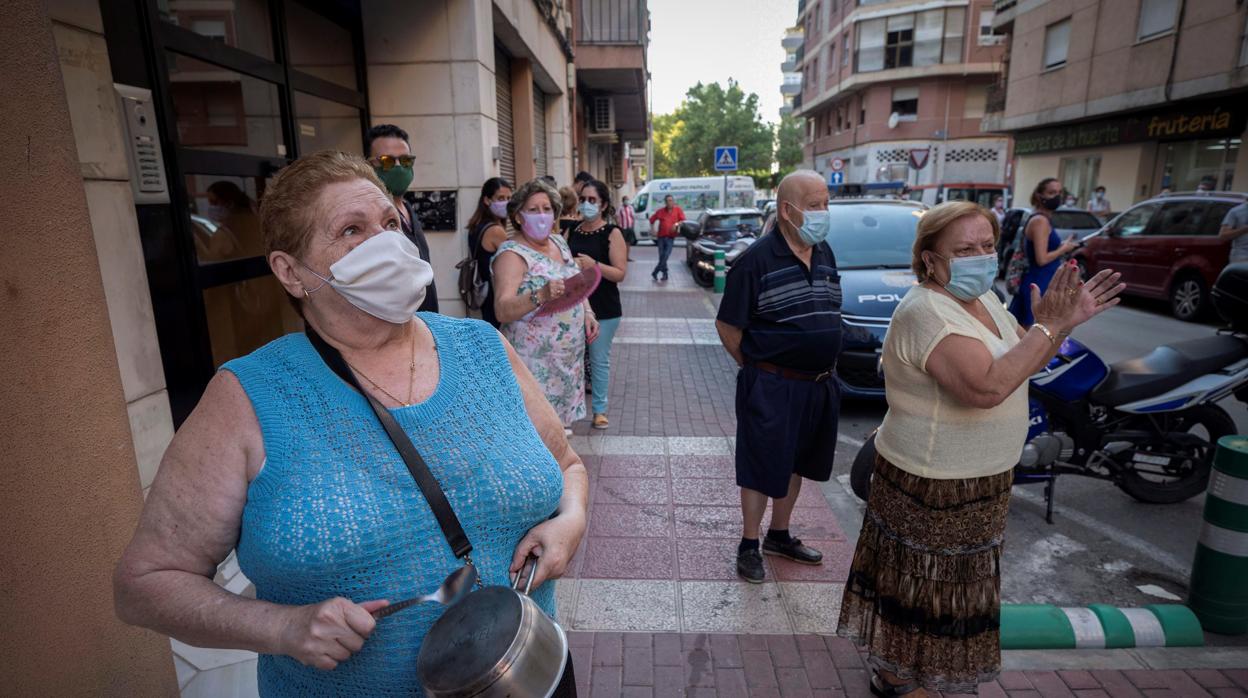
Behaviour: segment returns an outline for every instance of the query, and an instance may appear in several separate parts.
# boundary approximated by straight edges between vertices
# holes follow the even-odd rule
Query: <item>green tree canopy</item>
[[[791,116],[786,116],[781,119],[777,132],[777,144],[775,157],[779,167],[778,176],[781,178],[799,167],[804,158],[803,143],[803,122]]]
[[[655,177],[682,177],[705,176],[718,174],[714,167],[714,147],[721,146],[738,146],[738,174],[753,176],[759,186],[770,186],[775,135],[771,126],[763,122],[758,107],[758,95],[751,93],[747,95],[734,80],[730,79],[726,88],[717,83],[705,84],[699,83],[689,89],[684,102],[671,114],[656,116],[654,120]]]

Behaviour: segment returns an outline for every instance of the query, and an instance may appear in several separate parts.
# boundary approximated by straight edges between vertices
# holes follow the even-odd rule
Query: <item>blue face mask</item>
[[[830,225],[830,212],[825,208],[820,210],[802,210],[803,221],[798,230],[799,236],[805,244],[812,246],[824,241],[828,236]]]
[[[949,259],[941,257],[949,262],[950,270],[950,279],[944,287],[957,298],[966,301],[975,300],[990,290],[998,272],[998,260],[995,254],[982,255]]]
[[[586,220],[593,220],[597,218],[600,212],[599,207],[597,204],[590,202],[584,202],[579,205],[579,211],[582,217]]]

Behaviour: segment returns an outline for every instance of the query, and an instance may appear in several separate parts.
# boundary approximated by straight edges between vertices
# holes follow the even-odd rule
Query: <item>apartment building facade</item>
[[[1165,190],[1190,191],[1202,186],[1218,190],[1248,190],[1248,154],[1242,146],[1248,119],[1248,4],[1234,0],[997,0],[993,27],[1008,39],[1007,69],[983,122],[985,130],[1011,134],[1015,138],[1017,190],[1022,196],[1044,177],[1056,176],[1082,204],[1097,185],[1104,186],[1115,211]]]
[[[1010,139],[981,130],[988,89],[1001,69],[1003,46],[991,29],[994,8],[987,0],[931,0],[882,2],[869,0],[807,0],[799,6],[799,24],[803,30],[800,106],[793,111],[806,119],[806,163],[832,180],[854,183],[901,181],[914,189],[952,182],[1001,184],[1006,179]]]

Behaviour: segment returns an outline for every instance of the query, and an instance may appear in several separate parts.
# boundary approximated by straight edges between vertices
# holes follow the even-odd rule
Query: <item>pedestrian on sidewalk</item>
[[[569,246],[576,257],[578,265],[583,269],[596,264],[601,271],[602,281],[588,300],[599,325],[599,337],[588,345],[588,356],[592,394],[592,426],[596,429],[608,429],[608,389],[611,345],[622,316],[622,308],[618,284],[624,280],[627,270],[627,245],[619,227],[608,222],[614,211],[611,204],[609,187],[601,181],[593,180],[583,186],[579,199],[580,224],[569,234]]]
[[[629,199],[626,195],[621,198],[621,204],[616,216],[616,219],[622,234],[627,245],[631,246],[636,244],[635,225],[635,216]]]
[[[267,260],[277,282],[306,323],[306,332],[291,333],[223,366],[167,448],[134,535],[112,576],[118,618],[202,647],[244,649],[260,653],[255,680],[263,696],[409,695],[420,687],[415,660],[427,633],[444,610],[436,604],[417,605],[382,621],[370,615],[393,602],[432,590],[462,565],[370,403],[328,365],[342,358],[367,397],[391,409],[395,424],[419,451],[471,541],[473,564],[486,585],[507,585],[531,551],[540,553],[533,598],[547,614],[555,614],[555,585],[542,582],[562,576],[585,531],[589,478],[535,381],[498,332],[479,321],[416,312],[433,274],[401,229],[393,198],[363,158],[327,150],[301,158],[279,172],[268,187],[260,209]],[[255,586],[255,599],[232,593],[212,582],[217,566],[236,548],[240,569]],[[568,668],[560,695],[574,695],[574,680]]]
[[[413,159],[408,134],[404,129],[392,124],[379,124],[370,128],[366,136],[365,148],[369,162],[391,196],[399,215],[401,230],[418,248],[421,259],[431,264],[430,248],[420,222],[411,206],[404,197],[414,178]],[[432,280],[418,311],[439,312],[436,286]]]
[[[540,180],[533,180],[523,185],[515,192],[508,206],[509,219],[518,234],[502,244],[493,259],[492,273],[495,284],[495,309],[502,334],[511,342],[520,358],[542,387],[568,433],[573,422],[585,418],[584,363],[586,343],[594,343],[599,331],[598,323],[587,299],[561,312],[538,316],[534,313],[542,304],[564,296],[564,279],[579,273],[580,269],[563,237],[550,234],[561,209],[558,192]]]
[[[1113,210],[1112,205],[1106,195],[1106,188],[1102,185],[1096,187],[1093,195],[1086,209],[1103,222],[1107,220]]]
[[[1038,183],[1030,198],[1033,211],[1024,228],[1021,242],[1028,260],[1027,270],[1022,277],[1018,293],[1010,300],[1009,311],[1020,326],[1029,327],[1034,321],[1031,305],[1032,296],[1027,290],[1033,283],[1043,293],[1060,265],[1063,256],[1075,250],[1077,245],[1072,236],[1070,240],[1063,241],[1054,228],[1051,221],[1052,215],[1059,207],[1064,186],[1057,178],[1045,178]]]
[[[566,186],[558,189],[561,214],[558,219],[558,233],[566,240],[569,232],[579,224],[580,220],[578,209],[578,193],[575,188]]]
[[[1222,221],[1219,232],[1219,238],[1232,241],[1228,260],[1232,263],[1244,262],[1248,261],[1248,202],[1244,202],[1230,209]]]
[[[468,244],[476,264],[478,277],[488,285],[488,290],[480,309],[483,320],[495,328],[499,326],[494,307],[494,289],[491,280],[491,259],[508,236],[506,229],[507,207],[513,192],[510,183],[498,176],[486,180],[481,189],[477,208],[468,223],[469,235]]]
[[[656,211],[650,216],[649,221],[655,231],[655,237],[659,255],[659,260],[651,275],[653,279],[657,281],[661,272],[663,281],[667,281],[669,276],[667,263],[673,248],[678,224],[686,219],[683,210],[675,204],[673,196],[669,194],[664,199],[664,207]],[[658,225],[653,227],[657,219]]]
[[[790,520],[804,478],[820,482],[830,479],[836,445],[840,394],[834,371],[841,348],[841,291],[834,254],[825,241],[829,228],[828,189],[821,175],[805,169],[786,176],[778,186],[777,227],[738,257],[731,268],[715,324],[724,346],[740,367],[736,389],[736,481],[741,490],[743,532],[737,555],[737,573],[747,581],[761,584],[765,576],[759,543],[759,528],[769,497],[774,502],[771,523],[761,552],[812,565],[822,564],[822,554],[789,534]]]
[[[1028,431],[1027,379],[1047,363],[1073,328],[1118,303],[1119,275],[1105,270],[1082,285],[1074,263],[1061,265],[1043,296],[1035,285],[1023,290],[1031,295],[1037,322],[1023,330],[991,291],[997,268],[996,246],[999,234],[995,216],[972,202],[949,202],[929,210],[919,221],[911,265],[920,284],[909,291],[895,310],[881,353],[888,411],[874,439],[877,453],[868,503],[843,597],[837,633],[867,648],[874,696],[976,693],[979,682],[991,681],[1000,671],[1000,575],[1001,549],[1014,466]]]

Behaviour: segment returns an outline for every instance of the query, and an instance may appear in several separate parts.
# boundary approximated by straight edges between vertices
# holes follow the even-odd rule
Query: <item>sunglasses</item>
[[[393,169],[396,165],[400,165],[404,167],[411,167],[414,162],[414,156],[410,155],[404,155],[396,157],[387,155],[381,155],[369,161],[376,167],[380,167],[384,172]]]

